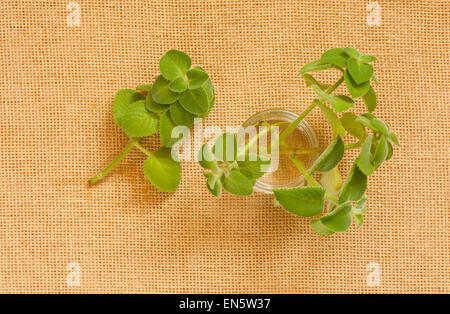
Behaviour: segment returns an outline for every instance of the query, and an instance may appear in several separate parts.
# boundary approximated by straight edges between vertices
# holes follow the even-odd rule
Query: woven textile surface
[[[450,2],[446,1],[311,1],[289,0],[267,1],[79,1],[68,6],[70,1],[18,1],[1,0],[0,18],[0,292],[9,293],[151,293],[199,293],[203,292],[270,293],[450,293],[450,103]],[[113,123],[112,104],[116,90],[151,82],[158,73],[158,60],[169,48],[185,51],[210,74],[216,93],[216,104],[203,126],[239,126],[252,115],[264,109],[281,108],[300,113],[314,97],[313,91],[304,84],[298,72],[303,64],[318,59],[326,49],[350,46],[379,59],[373,64],[380,84],[376,87],[379,103],[375,114],[387,122],[398,135],[401,145],[394,154],[369,180],[368,209],[363,227],[326,238],[319,237],[310,230],[309,221],[293,215],[272,204],[272,196],[260,193],[244,198],[225,193],[219,200],[208,193],[198,162],[183,162],[181,187],[174,193],[158,192],[145,178],[141,169],[145,156],[135,149],[98,185],[89,188],[86,180],[107,165],[127,143],[127,136]],[[319,110],[314,110],[307,118],[323,146],[330,140],[330,128]],[[156,137],[145,144],[155,149],[159,144]],[[69,285],[74,270],[81,281]],[[342,169],[347,169],[354,155],[348,155]],[[358,103],[353,112],[363,113],[363,105]],[[73,24],[73,14],[79,14],[80,19]]]

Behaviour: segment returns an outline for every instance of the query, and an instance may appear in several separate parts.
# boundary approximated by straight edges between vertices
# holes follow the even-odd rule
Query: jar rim
[[[269,109],[257,113],[245,121],[242,126],[245,128],[249,126],[254,125],[263,120],[269,118],[278,118],[291,122],[295,121],[299,116],[299,115],[293,112],[287,110],[281,109]],[[300,174],[298,178],[286,185],[274,186],[263,182],[259,179],[257,179],[254,187],[255,191],[262,192],[269,194],[273,194],[273,189],[287,188],[291,188],[300,186],[304,184],[304,177]],[[297,128],[301,133],[305,135],[308,140],[309,144],[311,148],[318,148],[318,142],[314,131],[307,121],[304,119],[298,124]]]

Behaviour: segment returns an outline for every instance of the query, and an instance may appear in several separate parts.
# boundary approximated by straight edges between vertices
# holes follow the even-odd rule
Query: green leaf
[[[334,232],[326,227],[320,220],[321,219],[312,219],[310,223],[312,230],[314,231],[321,236],[328,236],[333,234]]]
[[[320,89],[325,90],[328,88],[328,85],[324,84],[322,84],[315,79],[312,75],[306,73],[302,75],[305,81],[306,86],[310,86],[314,85],[319,87]]]
[[[114,119],[118,126],[122,126],[122,119],[125,114],[131,105],[135,103],[135,102],[144,98],[141,94],[133,90],[129,89],[122,89],[117,92],[114,99],[113,110]]]
[[[198,154],[198,160],[200,164],[203,168],[212,170],[216,171],[220,168],[219,167],[218,163],[214,156],[208,143],[204,143],[206,144],[203,144]]]
[[[313,165],[310,171],[312,173],[318,171],[322,172],[326,172],[334,168],[339,162],[342,158],[344,153],[345,147],[344,143],[341,137],[337,136],[322,153],[317,159]]]
[[[368,176],[372,174],[374,172],[375,168],[372,161],[372,155],[371,151],[373,135],[369,135],[364,142],[361,149],[360,153],[355,162],[363,173]]]
[[[134,137],[141,137],[148,136],[157,132],[158,130],[158,124],[159,118],[154,114],[147,111],[145,105],[145,100],[140,100],[132,104],[122,118],[122,128],[129,136]]]
[[[214,196],[219,197],[221,196],[222,188],[222,183],[218,176],[212,173],[205,173],[205,175],[208,179],[207,180],[207,184],[206,184],[208,189]]]
[[[373,118],[370,122],[374,129],[378,130],[380,133],[386,136],[388,136],[390,135],[389,128],[385,122],[377,118]]]
[[[349,47],[348,47],[344,48],[344,50],[345,54],[358,60],[360,58],[360,54],[356,49]]]
[[[377,105],[377,97],[375,92],[371,86],[370,87],[366,94],[363,95],[363,100],[367,107],[369,112],[373,112],[375,109]]]
[[[347,60],[347,68],[349,71],[349,73],[354,80],[357,84],[361,84],[367,81],[369,81],[373,74],[373,69],[372,65],[360,62],[354,58],[351,58]]]
[[[365,213],[366,211],[365,203],[367,199],[367,197],[362,197],[358,202],[357,206],[352,208],[352,214],[357,215],[361,215]]]
[[[253,154],[245,154],[247,155],[238,156],[237,159],[238,168],[240,172],[250,179],[258,179],[268,171],[270,166],[270,159],[264,156]]]
[[[195,89],[189,89],[182,93],[179,98],[180,103],[186,111],[198,116],[206,113],[210,110],[208,97],[205,91],[205,89],[201,88]]]
[[[147,94],[146,99],[146,109],[151,112],[158,113],[162,113],[168,110],[169,109],[169,105],[167,105],[159,104],[154,101],[150,91],[150,93]]]
[[[392,132],[391,133],[390,131],[388,136],[391,141],[396,145],[399,146],[399,142],[396,135]]]
[[[173,92],[177,93],[184,92],[187,88],[187,84],[184,79],[185,78],[179,77],[175,79],[169,84],[169,89]]]
[[[198,68],[194,68],[187,71],[188,85],[190,89],[194,89],[198,88],[204,84],[208,79],[209,78],[208,74],[204,71]]]
[[[335,113],[327,106],[320,101],[316,101],[317,104],[324,114],[330,123],[330,124],[332,128],[334,136],[335,135],[345,136],[345,130],[341,122]]]
[[[320,181],[320,184],[324,187],[326,191],[332,194],[336,195],[342,186],[343,182],[339,171],[337,166],[331,170],[327,172],[322,173]]]
[[[167,111],[161,116],[160,121],[160,126],[159,131],[160,129],[161,144],[166,147],[170,147],[182,139],[183,135],[181,133],[178,138],[172,138],[172,132],[176,125],[174,123],[171,118],[169,111]]]
[[[356,98],[360,97],[364,95],[369,91],[370,87],[370,82],[368,81],[364,82],[361,84],[357,84],[349,74],[347,69],[344,73],[344,77],[346,84],[347,87],[352,97]]]
[[[194,120],[195,116],[185,110],[179,103],[180,102],[176,102],[170,106],[170,111],[171,117],[175,125],[183,125],[189,127],[194,123]]]
[[[150,154],[150,155],[145,162],[143,167],[144,173],[153,185],[160,190],[166,192],[170,192],[176,190],[179,184],[180,180],[180,166],[179,162],[173,160],[171,154],[171,149],[169,148],[163,147],[158,150]]]
[[[325,100],[330,103],[337,112],[341,112],[347,110],[352,107],[354,106],[354,100],[349,97],[342,95],[335,96],[327,94],[318,87],[316,86],[312,86],[313,90],[321,97]]]
[[[393,155],[393,149],[392,145],[389,141],[387,142],[388,146],[388,153],[386,159],[387,160],[391,159]]]
[[[373,56],[369,55],[363,55],[361,56],[360,57],[360,61],[365,63],[369,63],[377,60],[377,58]]]
[[[171,83],[162,76],[159,76],[154,83],[151,90],[152,97],[154,101],[160,104],[171,104],[175,102],[178,98],[178,94],[173,92],[169,89],[169,83]]]
[[[282,189],[277,189],[273,191],[275,195],[276,200],[288,211],[296,215],[304,217],[309,217],[317,215],[323,212],[325,190],[320,187],[296,187],[298,188]]]
[[[236,169],[233,169],[228,176],[223,179],[223,188],[230,193],[235,195],[244,196],[251,195],[253,192],[253,184],[249,179]]]
[[[144,91],[145,92],[149,92],[151,90],[152,84],[143,84],[138,86],[137,85],[136,90]]]
[[[320,219],[323,225],[327,228],[335,232],[342,232],[347,231],[351,224],[351,217],[350,212],[351,214],[352,205],[348,203],[341,205],[335,209],[330,213],[321,217]]]
[[[354,164],[352,168],[349,173],[340,193],[339,202],[341,204],[347,201],[358,201],[364,194],[366,190],[367,186],[367,176],[363,174],[355,164]]]
[[[367,135],[367,133],[365,129],[361,123],[355,121],[357,117],[356,115],[350,112],[347,112],[342,115],[341,120],[343,126],[346,131],[356,138],[360,139],[360,140],[364,139]]]
[[[358,228],[362,226],[363,224],[363,216],[361,215],[353,215],[353,217],[354,217],[357,224],[357,226]]]
[[[327,50],[321,57],[320,61],[325,62],[323,63],[328,63],[341,67],[345,67],[346,65],[346,61],[349,57],[344,53],[344,49],[342,48],[332,48],[334,49]]]
[[[159,63],[160,70],[162,74],[167,80],[172,81],[179,77],[185,77],[186,73],[191,66],[191,60],[189,56],[183,52],[176,50],[169,50],[160,60],[160,65]]]
[[[302,67],[300,73],[303,74],[303,73],[319,71],[331,68],[332,66],[331,64],[322,62],[323,61],[314,61],[312,62],[307,64]]]
[[[208,115],[214,104],[215,98],[214,90],[213,85],[210,79],[209,79],[205,81],[205,82],[202,86],[202,88],[205,92],[208,98],[208,101],[209,107],[206,113],[205,113],[199,116],[203,118],[204,118]],[[195,67],[201,70],[204,70],[200,67]]]
[[[226,161],[231,162],[237,159],[237,142],[236,135],[231,133],[225,133],[217,137],[214,145],[212,150],[217,160],[222,161]]]
[[[389,151],[389,147],[385,136],[383,135],[382,135],[377,145],[374,156],[374,161],[378,164],[382,164],[386,159],[388,155]]]

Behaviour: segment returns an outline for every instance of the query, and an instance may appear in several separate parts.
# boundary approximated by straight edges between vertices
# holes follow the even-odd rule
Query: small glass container
[[[294,165],[290,159],[288,154],[284,154],[280,150],[277,169],[272,169],[260,178],[256,180],[255,187],[256,191],[272,194],[274,189],[298,187],[304,185],[304,177]],[[246,121],[243,125],[244,128],[251,126],[255,126],[258,130],[263,123],[275,124],[276,123],[280,124],[279,129],[279,135],[292,122],[296,120],[299,115],[289,111],[278,109],[272,109],[257,113]],[[304,119],[290,135],[286,137],[285,142],[290,148],[301,149],[311,149],[318,148],[318,144],[314,130],[311,127]],[[318,153],[295,155],[302,163],[306,169],[310,168],[318,156]]]

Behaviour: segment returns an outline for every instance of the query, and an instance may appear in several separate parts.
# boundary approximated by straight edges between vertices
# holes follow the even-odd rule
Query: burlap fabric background
[[[81,8],[81,26],[68,27],[67,1],[1,1],[0,17],[0,148],[0,292],[38,292],[164,292],[264,292],[268,293],[413,292],[450,292],[449,220],[450,112],[449,28],[450,6],[449,1],[380,1],[381,25],[367,25],[367,1],[78,1]],[[115,91],[149,82],[158,74],[158,59],[169,49],[176,48],[188,52],[196,65],[201,65],[210,73],[216,89],[216,105],[204,125],[239,125],[257,111],[276,107],[301,112],[314,96],[297,74],[302,64],[317,59],[326,48],[350,46],[378,57],[375,67],[380,83],[376,89],[379,96],[378,115],[393,127],[402,144],[391,161],[382,166],[370,180],[368,211],[363,228],[321,239],[310,230],[308,221],[294,216],[272,205],[272,197],[262,194],[241,198],[225,194],[220,201],[208,193],[198,163],[184,163],[182,181],[177,193],[160,193],[147,182],[140,169],[145,156],[135,150],[99,185],[89,188],[86,180],[109,163],[127,142],[126,136],[112,121],[112,103]],[[323,145],[329,138],[329,127],[317,109],[308,118]],[[80,266],[81,286],[67,286],[68,266],[73,261]],[[380,286],[368,286],[369,263],[377,263],[381,266]],[[355,112],[363,112],[360,103]]]

